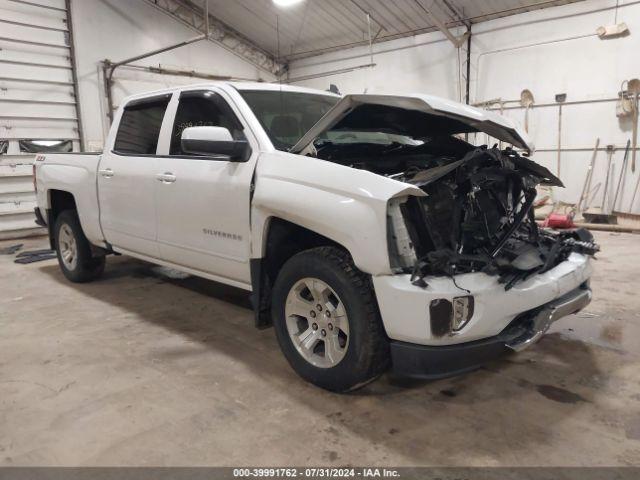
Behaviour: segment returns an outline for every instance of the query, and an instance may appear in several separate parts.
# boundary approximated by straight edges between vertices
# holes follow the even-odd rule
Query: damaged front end
[[[499,277],[506,290],[531,276],[551,270],[574,253],[593,255],[599,250],[587,230],[556,231],[539,228],[535,221],[533,206],[538,185],[563,186],[561,181],[548,170],[511,149],[477,147],[461,138],[480,133],[530,153],[534,148],[525,131],[508,118],[490,112],[429,95],[414,94],[403,96],[369,95],[346,95],[293,146],[290,151],[365,170],[420,188],[426,195],[392,199],[388,204],[388,243],[392,270],[412,274],[412,283],[425,287],[429,276],[449,276],[456,282],[455,275],[477,272]]]
[[[535,274],[546,272],[564,261],[574,252],[593,256],[599,249],[588,230],[555,231],[539,228],[534,218],[533,206],[538,185],[563,186],[561,181],[545,168],[509,149],[489,148],[485,146],[471,150],[458,160],[396,178],[419,187],[427,194],[423,197],[413,196],[390,204],[390,242],[392,265],[398,271],[411,271],[413,285],[426,287],[428,276],[446,275],[452,278],[456,275],[473,272],[480,272],[498,276],[506,291]]]

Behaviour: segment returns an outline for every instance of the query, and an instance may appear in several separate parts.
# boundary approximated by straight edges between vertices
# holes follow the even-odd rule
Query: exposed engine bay
[[[421,197],[413,196],[391,204],[389,214],[389,244],[393,267],[398,271],[411,272],[413,284],[425,287],[428,275],[455,275],[472,272],[481,272],[498,276],[506,290],[535,274],[547,271],[564,261],[574,252],[593,256],[599,249],[590,232],[584,229],[558,231],[540,228],[535,221],[533,208],[537,185],[563,186],[562,182],[548,170],[511,149],[476,147],[454,136],[444,136],[413,145],[393,143],[386,145],[366,143],[339,144],[331,142],[316,142],[316,157],[366,170],[417,186],[428,195]]]

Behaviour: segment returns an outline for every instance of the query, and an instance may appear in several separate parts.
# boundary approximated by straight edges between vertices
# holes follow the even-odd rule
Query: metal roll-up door
[[[42,232],[34,222],[35,197],[33,187],[31,166],[37,151],[79,151],[81,146],[81,128],[76,101],[77,93],[69,4],[67,0],[0,0],[0,239],[18,237]]]

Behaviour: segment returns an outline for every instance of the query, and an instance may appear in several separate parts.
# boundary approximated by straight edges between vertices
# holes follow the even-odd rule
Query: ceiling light
[[[602,39],[609,38],[625,36],[629,34],[629,29],[626,23],[623,22],[615,25],[610,25],[598,27],[596,31],[597,35]]]
[[[278,6],[286,8],[302,2],[304,0],[273,0],[273,3]]]

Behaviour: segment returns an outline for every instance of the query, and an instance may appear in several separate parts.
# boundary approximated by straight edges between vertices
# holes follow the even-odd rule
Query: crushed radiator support
[[[419,186],[427,193],[427,197],[412,197],[401,207],[417,254],[417,259],[411,272],[414,285],[426,286],[425,276],[444,275],[451,277],[462,273],[481,272],[498,276],[506,291],[532,275],[547,271],[568,258],[572,252],[594,255],[599,249],[586,229],[559,231],[539,228],[535,221],[533,208],[537,184],[562,186],[561,181],[545,168],[519,155],[514,150],[482,147],[468,152],[461,160],[417,173],[405,181]]]

